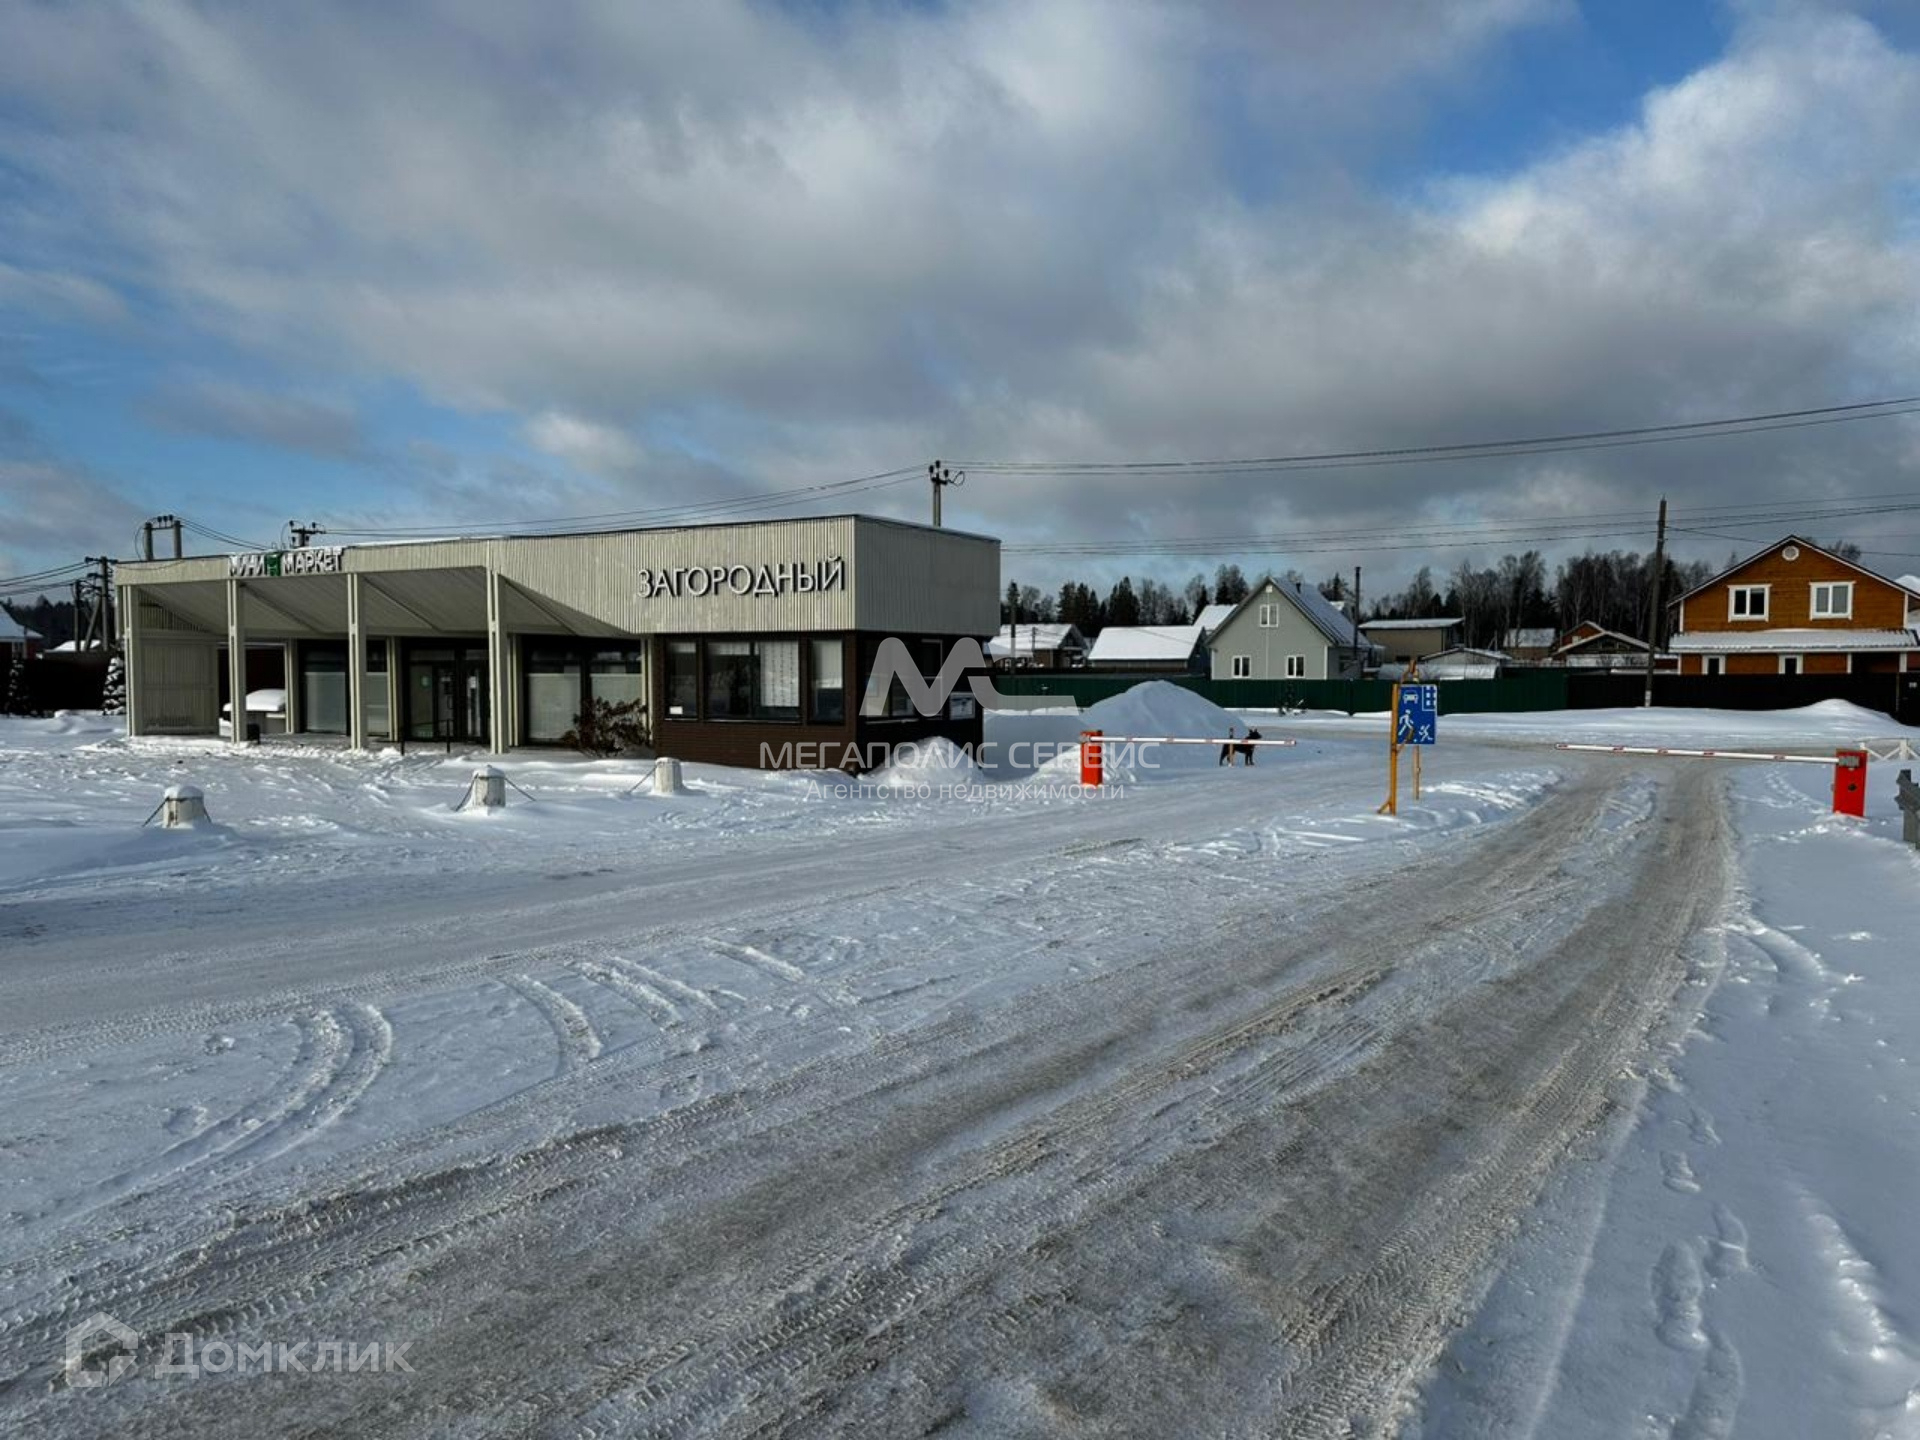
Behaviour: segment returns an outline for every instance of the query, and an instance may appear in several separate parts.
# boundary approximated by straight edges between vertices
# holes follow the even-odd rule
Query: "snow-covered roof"
[[[1352,617],[1323,596],[1315,585],[1308,583],[1295,587],[1276,581],[1277,588],[1298,606],[1332,643],[1351,647],[1354,637],[1354,626]]]
[[[1204,633],[1209,636],[1222,625],[1237,607],[1230,603],[1214,603],[1203,607],[1196,617],[1196,623],[1202,627]],[[1915,583],[1920,588],[1920,582]]]
[[[1648,646],[1644,640],[1599,626],[1590,622],[1582,622],[1581,626],[1574,627],[1576,631],[1591,625],[1592,633],[1581,635],[1556,648],[1555,655],[1562,655],[1606,639],[1616,640],[1630,647],[1644,651]]]
[[[1920,649],[1920,637],[1910,630],[1779,629],[1733,632],[1683,632],[1672,636],[1669,649],[1676,653],[1763,652],[1888,651]]]
[[[1910,575],[1900,576],[1898,582],[1902,587],[1915,594],[1920,596],[1920,575]]]
[[[1535,648],[1540,649],[1552,648],[1558,636],[1554,628],[1519,628],[1507,630],[1501,643],[1509,649]]]
[[[0,642],[13,643],[36,640],[40,638],[37,633],[25,627],[4,612],[0,612]]]
[[[1451,657],[1473,657],[1501,663],[1508,662],[1512,658],[1503,652],[1472,647],[1462,645],[1452,647],[1420,658],[1419,663],[1423,666],[1429,662]]]
[[[103,643],[97,640],[86,642],[85,646],[73,640],[69,640],[52,647],[48,653],[78,653],[82,650],[93,651],[103,648]]]
[[[1064,647],[1081,647],[1084,643],[1075,625],[1062,623],[1021,623],[1016,627],[1002,626],[985,648],[989,658],[1029,657],[1040,651],[1056,651]]]
[[[1104,627],[1095,639],[1088,657],[1091,663],[1155,661],[1188,661],[1203,638],[1202,627],[1196,623],[1182,626]]]
[[[1436,617],[1424,619],[1384,619],[1363,622],[1361,627],[1363,631],[1381,630],[1385,631],[1433,629],[1454,626],[1463,623],[1459,617]]]
[[[1418,677],[1435,680],[1495,677],[1510,657],[1498,652],[1463,646],[1458,646],[1419,658],[1417,669]]]

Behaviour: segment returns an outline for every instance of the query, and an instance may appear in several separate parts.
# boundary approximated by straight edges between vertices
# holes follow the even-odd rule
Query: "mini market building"
[[[482,746],[492,751],[558,743],[593,699],[639,703],[641,724],[654,753],[723,764],[846,764],[900,742],[938,736],[977,745],[982,721],[964,686],[933,717],[921,716],[889,669],[875,666],[883,639],[903,640],[923,676],[934,677],[957,641],[992,636],[999,619],[999,541],[987,537],[866,516],[845,516],[559,535],[447,539],[122,563],[118,568],[130,735],[216,735],[227,699],[248,692],[247,654],[267,644],[283,650],[288,735],[337,738],[354,748],[411,741]]]

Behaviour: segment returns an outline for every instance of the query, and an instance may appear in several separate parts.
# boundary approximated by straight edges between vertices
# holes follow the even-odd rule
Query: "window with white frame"
[[[1306,657],[1302,655],[1288,655],[1285,661],[1285,676],[1290,679],[1305,678],[1306,672]]]
[[[1850,618],[1852,613],[1853,581],[1814,583],[1811,587],[1811,602],[1810,613],[1813,618]]]
[[[1729,586],[1729,618],[1736,620],[1764,620],[1768,617],[1769,585]]]
[[[1263,603],[1258,608],[1258,624],[1260,628],[1276,628],[1279,623],[1280,606],[1276,603]]]
[[[1251,656],[1242,654],[1231,656],[1231,678],[1251,678]]]

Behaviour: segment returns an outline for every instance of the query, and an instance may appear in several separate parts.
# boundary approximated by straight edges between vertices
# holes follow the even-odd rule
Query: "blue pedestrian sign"
[[[1437,741],[1438,686],[1434,683],[1403,684],[1399,689],[1395,736],[1399,744],[1430,745]]]

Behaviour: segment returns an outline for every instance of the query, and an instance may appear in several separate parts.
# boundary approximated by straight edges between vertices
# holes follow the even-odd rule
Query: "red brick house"
[[[1686,675],[1894,674],[1920,670],[1920,594],[1802,538],[1791,535],[1739,563],[1674,602],[1671,648]]]

